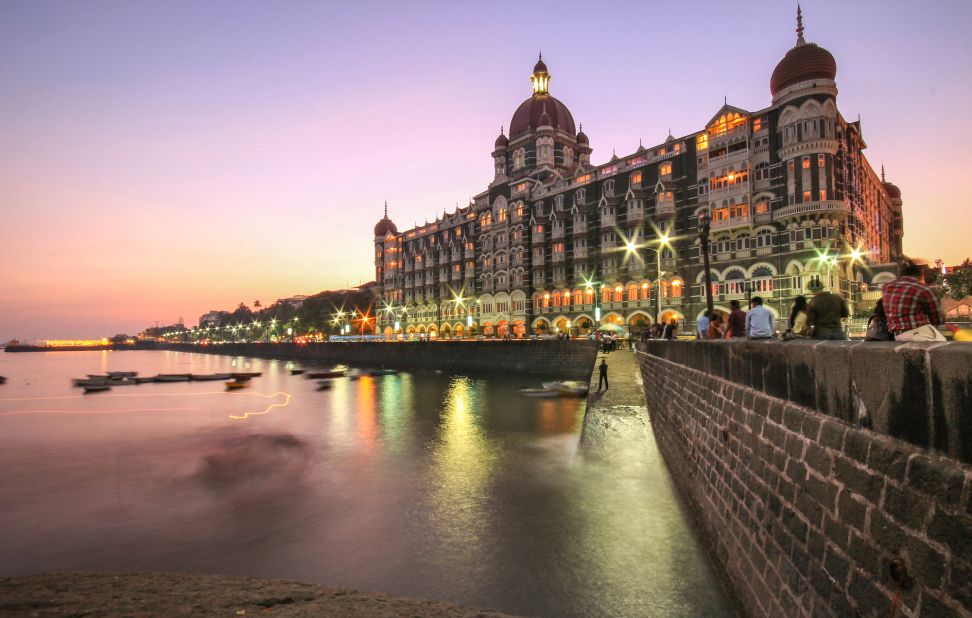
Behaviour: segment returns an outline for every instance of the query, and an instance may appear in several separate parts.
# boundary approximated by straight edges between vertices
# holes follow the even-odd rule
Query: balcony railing
[[[656,205],[655,210],[655,214],[656,218],[670,217],[675,215],[675,204],[672,202],[664,202]]]
[[[588,230],[586,221],[583,223],[578,223],[574,224],[573,229],[573,234],[575,235],[582,234],[586,234]]]
[[[740,217],[731,217],[724,219],[711,221],[711,228],[713,231],[731,229],[739,227],[750,226],[750,219],[748,215]]]
[[[787,217],[807,214],[831,212],[835,214],[849,214],[850,210],[849,203],[841,200],[829,200],[827,201],[814,201],[791,205],[776,210],[773,214],[774,220],[779,220]]]

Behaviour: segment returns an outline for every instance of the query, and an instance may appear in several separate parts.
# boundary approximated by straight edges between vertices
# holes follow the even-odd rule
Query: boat
[[[398,375],[399,371],[395,369],[389,369],[381,368],[383,369],[378,369],[370,371],[370,375],[375,376]]]
[[[86,394],[87,393],[100,392],[110,390],[110,386],[106,384],[93,384],[91,385],[87,385],[83,387]]]
[[[578,381],[557,381],[555,382],[546,382],[542,384],[543,388],[557,391],[561,394],[567,396],[581,396],[586,395],[589,389],[589,383]]]
[[[87,378],[93,380],[108,380],[109,376],[106,374],[87,374]]]
[[[206,381],[227,380],[231,378],[231,374],[227,373],[218,373],[216,374],[192,374],[190,379],[193,381]]]
[[[318,386],[318,390],[330,390],[333,386],[333,379],[324,379],[317,382]]]
[[[72,380],[73,385],[79,387],[94,385],[101,385],[107,383],[107,378],[103,377],[98,377],[96,378],[86,378],[88,379],[81,378],[77,378]]]
[[[7,380],[7,378],[3,376],[0,376],[0,384],[4,384]]]
[[[138,383],[133,379],[124,378],[126,379],[112,379],[105,382],[104,385],[111,386],[124,386],[135,385]]]
[[[235,372],[230,374],[232,378],[237,379],[243,377],[249,378],[258,377],[262,376],[262,372]]]
[[[561,394],[558,390],[542,388],[528,388],[524,387],[519,389],[519,393],[524,396],[533,397],[559,397]]]
[[[137,376],[137,372],[131,371],[117,371],[113,372],[107,372],[108,379],[117,379],[133,377]]]
[[[157,381],[157,376],[153,376],[149,377],[139,377],[133,378],[137,384],[150,383]]]
[[[227,390],[235,390],[244,388],[249,385],[249,380],[232,380],[225,383]]]
[[[307,369],[291,369],[291,375],[300,375],[305,373]]]
[[[335,370],[337,371],[316,372],[308,373],[304,374],[306,379],[321,379],[343,377],[348,373],[343,370]]]
[[[185,382],[190,380],[190,374],[160,374],[154,378],[156,382]]]

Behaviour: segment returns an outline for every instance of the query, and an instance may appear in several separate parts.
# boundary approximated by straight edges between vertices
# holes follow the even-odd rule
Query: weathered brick
[[[819,504],[831,513],[836,512],[838,488],[828,480],[821,479],[809,474],[804,484],[804,490]]]
[[[774,400],[769,403],[768,416],[772,422],[778,425],[782,424],[783,411],[786,405],[782,401]]]
[[[838,481],[844,484],[846,488],[863,497],[873,504],[879,504],[884,478],[873,473],[866,469],[858,467],[853,461],[844,457],[837,457],[835,463],[835,475]]]
[[[790,506],[783,509],[782,522],[784,526],[792,535],[795,539],[801,543],[805,543],[808,526],[797,514]]]
[[[864,570],[873,577],[882,577],[882,563],[880,551],[866,538],[860,534],[852,531],[850,537],[850,545],[847,553],[857,567]]]
[[[951,515],[937,509],[928,525],[928,536],[934,541],[944,544],[950,548],[954,557],[967,562],[972,562],[972,521],[963,515]]]
[[[791,434],[786,437],[785,444],[785,450],[790,458],[800,461],[802,461],[807,442],[800,434]]]
[[[827,548],[826,555],[824,561],[824,568],[830,576],[838,585],[843,586],[846,584],[851,564],[849,559],[836,550],[832,546]]]
[[[850,458],[862,464],[866,462],[868,449],[871,441],[861,430],[850,430],[846,433],[844,445],[844,453]]]
[[[868,467],[878,473],[900,482],[904,479],[909,453],[886,441],[874,440],[871,444],[867,461]]]
[[[848,549],[849,541],[849,527],[830,516],[825,516],[824,525],[824,534],[833,544],[845,551]]]
[[[864,531],[867,512],[867,504],[855,496],[849,490],[845,489],[840,494],[838,498],[838,509],[839,517],[842,522],[855,528],[860,531]]]
[[[816,415],[812,414],[807,414],[803,419],[801,427],[801,433],[810,440],[816,441],[819,435],[822,419]]]
[[[930,501],[923,495],[906,487],[898,487],[891,483],[887,483],[884,496],[883,510],[892,516],[901,523],[915,530],[921,530],[930,509]]]
[[[951,572],[948,587],[948,592],[950,596],[972,613],[972,565],[965,564],[957,561],[952,561],[951,566]]]
[[[910,486],[933,497],[946,506],[957,506],[961,498],[963,486],[965,482],[965,473],[952,463],[930,458],[922,455],[911,457],[908,466],[906,483]]]
[[[843,450],[844,435],[847,431],[847,427],[837,421],[824,420],[821,427],[819,441],[822,446],[838,450]]]
[[[901,525],[897,523],[880,511],[874,511],[871,513],[869,530],[871,538],[880,546],[892,554],[898,554],[905,542],[907,536]]]
[[[870,577],[858,571],[854,571],[851,576],[851,580],[848,589],[848,594],[855,602],[858,608],[865,615],[885,616],[890,614],[890,610],[892,599],[877,587],[873,582]]]
[[[831,459],[826,450],[817,444],[812,442],[807,445],[805,456],[805,461],[809,467],[813,469],[825,477],[829,476],[831,471]]]
[[[952,618],[963,614],[954,605],[947,603],[942,599],[928,592],[923,592],[920,609],[920,614],[921,618]],[[969,606],[964,606],[967,614],[970,608]]]
[[[805,464],[795,459],[791,459],[787,462],[786,469],[786,473],[789,478],[796,482],[801,483],[805,480],[807,473]]]
[[[798,511],[809,521],[811,526],[819,529],[822,525],[822,519],[824,511],[822,507],[806,491],[800,490],[798,492],[795,505]]]
[[[793,405],[787,405],[783,412],[783,425],[792,432],[800,433],[803,419],[807,414],[804,410],[797,406]]]
[[[910,559],[912,575],[925,586],[932,589],[938,589],[944,584],[946,557],[923,540],[914,535],[907,535],[906,546]]]

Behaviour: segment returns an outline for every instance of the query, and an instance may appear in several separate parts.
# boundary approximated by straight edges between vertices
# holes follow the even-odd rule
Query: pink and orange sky
[[[499,129],[531,92],[528,77],[540,47],[552,74],[551,93],[566,103],[591,139],[595,162],[645,146],[698,130],[724,101],[755,110],[770,104],[768,81],[774,65],[795,42],[795,2],[490,2],[393,3],[128,1],[52,2],[37,0],[0,3],[0,215],[0,340],[108,336],[183,317],[192,325],[204,311],[351,285],[373,279],[371,230],[387,198],[391,216],[402,229],[466,202],[492,179],[490,152]],[[972,4],[963,1],[807,0],[803,4],[807,39],[828,48],[838,61],[839,108],[848,119],[861,114],[869,159],[903,189],[907,253],[955,264],[972,252],[969,207],[964,202],[972,129],[967,117],[972,104]]]

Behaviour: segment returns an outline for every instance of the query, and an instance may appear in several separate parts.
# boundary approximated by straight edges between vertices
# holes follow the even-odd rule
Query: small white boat
[[[578,381],[559,381],[555,382],[546,382],[542,384],[544,388],[558,391],[561,394],[567,396],[582,396],[588,393],[589,387],[589,383]]]
[[[543,388],[522,388],[518,390],[521,395],[529,397],[542,397],[547,398],[560,396],[561,394],[558,390]]]

